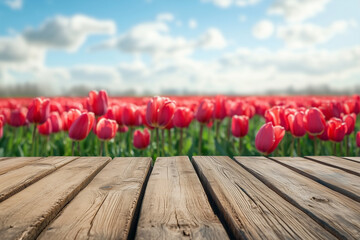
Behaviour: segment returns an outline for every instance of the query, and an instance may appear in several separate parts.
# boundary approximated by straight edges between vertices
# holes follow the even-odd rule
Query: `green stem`
[[[34,145],[36,145],[35,140],[36,136],[36,132],[37,124],[35,123],[33,127],[32,138],[32,155],[34,156],[36,150],[36,146]]]
[[[219,135],[220,123],[221,123],[220,120],[215,120],[216,134],[216,139],[218,140],[219,139]]]
[[[72,149],[71,147],[72,152],[72,156],[74,156],[74,155],[75,141],[72,141]]]
[[[242,139],[240,136],[239,141],[239,156],[241,156],[242,152]]]
[[[179,147],[178,154],[181,155],[182,153],[183,138],[183,128],[180,128],[180,134]]]
[[[131,140],[132,140],[133,130],[134,130],[133,127],[129,127],[128,143],[128,156],[131,156],[132,145]]]
[[[108,141],[105,141],[104,147],[105,151],[105,156],[111,156],[109,155],[108,146]]]
[[[162,151],[162,155],[165,156],[165,130],[163,129],[161,129],[161,143]]]
[[[198,154],[201,155],[202,153],[202,142],[203,132],[204,124],[202,123],[200,123],[200,128],[199,139],[198,150]]]
[[[337,155],[336,146],[336,142],[333,142],[333,155],[336,156]]]
[[[301,138],[297,138],[297,155],[298,157],[301,156],[300,147],[300,142]]]
[[[295,141],[295,137],[292,137],[291,147],[292,151],[292,155],[295,156],[295,147],[294,143]]]
[[[168,129],[168,149],[170,156],[172,152],[171,135],[171,129]]]
[[[80,141],[78,141],[78,153],[80,157],[81,155],[81,150]]]
[[[156,128],[156,141],[157,147],[156,145],[157,149],[157,156],[155,157],[159,157],[161,155],[159,154],[160,152],[159,137],[159,128]]]
[[[314,136],[314,156],[316,156],[317,150],[316,152],[317,148],[317,138],[318,137]]]
[[[346,152],[346,156],[349,156],[349,135],[346,135],[345,140]]]
[[[231,119],[229,116],[227,126],[227,141],[229,142],[231,131]]]
[[[104,142],[105,141],[100,141],[100,151],[99,156],[103,156]]]

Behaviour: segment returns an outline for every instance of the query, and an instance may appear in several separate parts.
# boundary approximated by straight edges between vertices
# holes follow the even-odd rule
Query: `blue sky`
[[[18,84],[31,83],[51,94],[62,94],[74,87],[80,86],[109,89],[115,93],[133,89],[138,95],[149,91],[155,93],[170,91],[209,93],[237,93],[242,94],[263,93],[269,90],[290,88],[297,89],[327,85],[334,89],[349,88],[360,85],[360,16],[357,12],[360,7],[360,0],[337,1],[333,0],[142,0],[123,1],[107,0],[98,1],[94,0],[59,1],[50,0],[0,0],[0,85],[4,87]]]

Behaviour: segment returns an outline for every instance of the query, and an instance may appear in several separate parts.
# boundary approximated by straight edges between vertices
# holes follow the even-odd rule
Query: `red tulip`
[[[137,106],[133,104],[128,104],[123,107],[122,118],[122,123],[127,126],[136,126],[136,120],[135,113],[137,109]]]
[[[331,118],[328,122],[329,126],[328,127],[328,136],[331,141],[337,142],[341,142],[344,138],[347,131],[347,127],[345,122],[338,118]]]
[[[350,99],[346,101],[345,100],[344,107],[344,112],[347,114],[353,113],[358,114],[360,111],[360,107],[359,102],[354,99]]]
[[[69,111],[67,115],[67,127],[69,130],[75,120],[81,115],[81,112],[77,109],[73,109],[69,110]]]
[[[248,129],[249,117],[245,116],[238,116],[236,115],[232,117],[232,121],[231,125],[232,135],[236,137],[243,137],[247,135],[248,131]]]
[[[74,121],[69,129],[69,136],[72,140],[77,141],[78,141],[82,140],[86,138],[90,132],[93,126],[95,119],[94,113],[90,112],[86,113],[87,112],[83,113]]]
[[[212,118],[214,105],[213,104],[209,99],[203,99],[199,104],[199,105],[196,112],[195,117],[199,123],[209,123]]]
[[[344,115],[343,117],[343,121],[346,123],[347,129],[346,135],[350,135],[354,130],[355,128],[356,118],[356,114],[354,113],[350,113],[352,114]]]
[[[306,129],[305,131],[303,120],[304,114],[300,112],[296,112],[295,114],[289,114],[287,117],[289,126],[291,133],[294,137],[301,137],[305,135],[306,133]]]
[[[360,149],[360,131],[358,131],[356,135],[356,141],[357,147],[359,147]]]
[[[3,127],[5,123],[4,124],[5,117],[2,115],[0,115],[0,138],[2,138],[3,134]]]
[[[289,130],[285,117],[285,108],[280,106],[276,106],[269,109],[265,112],[265,118],[266,122],[273,122],[271,123],[275,126],[281,126],[285,128],[285,130]]]
[[[322,134],[316,136],[323,141],[327,141],[329,140],[328,131],[329,124],[327,123],[326,122],[325,128]],[[310,134],[309,136],[311,136]]]
[[[48,119],[50,111],[50,100],[48,99],[34,98],[28,109],[27,116],[27,120],[31,123],[38,123],[42,124],[43,123]]]
[[[157,97],[155,97],[150,100],[149,100],[146,111],[146,120],[149,125],[153,127],[158,127],[162,128],[169,124],[170,121],[172,120],[176,105],[175,104],[175,103],[167,98]]]
[[[48,136],[49,135],[52,133],[52,124],[50,118],[48,118],[45,123],[42,124],[37,126],[38,130],[38,132],[42,135]]]
[[[10,117],[8,122],[10,123],[8,124],[14,127],[18,127],[26,125],[27,123],[26,114],[27,116],[27,108],[23,107],[20,108],[12,111],[11,112]]]
[[[98,93],[95,91],[90,91],[89,93],[89,97],[87,100],[87,102],[88,110],[92,112],[97,116],[101,116],[103,115],[107,112],[108,104],[108,96],[106,92],[107,91],[102,90]]]
[[[124,125],[122,119],[124,105],[119,105],[121,106],[113,106],[113,112],[115,116],[115,119],[120,126]]]
[[[304,119],[303,120],[306,131],[311,135],[319,135],[323,133],[326,124],[324,115],[322,113],[319,109],[315,108],[310,108],[305,111]]]
[[[128,131],[128,127],[124,125],[118,127],[118,131],[121,133],[124,133]]]
[[[9,122],[10,116],[11,114],[11,110],[8,108],[3,108],[1,109],[0,107],[0,116],[1,114],[4,118],[4,124]]]
[[[133,140],[133,144],[135,148],[140,149],[144,149],[148,147],[150,143],[150,134],[147,128],[146,127],[142,133],[140,130],[136,130],[134,133]]]
[[[62,126],[62,130],[64,131],[68,131],[69,127],[68,126],[68,112],[65,111],[61,113]]]
[[[103,118],[97,123],[96,130],[96,134],[100,140],[109,140],[115,137],[118,127],[117,123],[115,120],[105,119],[107,118]]]
[[[116,120],[116,111],[113,107],[109,107],[107,110],[107,111],[104,116],[104,118],[114,120]]]
[[[62,125],[62,120],[58,112],[51,112],[49,118],[51,122],[52,132],[52,133],[56,133],[61,131],[62,129],[63,123]]]
[[[214,119],[223,120],[226,116],[226,98],[222,96],[216,96],[215,100],[214,105],[213,115]]]
[[[283,138],[285,134],[285,130],[284,128],[280,126],[276,126],[274,127],[271,122],[268,122],[261,127],[256,136],[255,141],[255,145],[258,151],[263,153],[263,154],[267,155],[273,152],[276,148]]]
[[[180,107],[175,110],[173,121],[174,126],[178,128],[187,128],[190,124],[193,118],[193,113],[190,108],[184,107]]]

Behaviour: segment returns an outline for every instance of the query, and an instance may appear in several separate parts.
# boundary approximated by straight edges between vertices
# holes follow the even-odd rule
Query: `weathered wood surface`
[[[49,157],[47,158],[40,159],[37,161],[31,161],[26,165],[0,175],[0,202],[1,202],[23,189],[28,186],[48,175],[56,170],[61,167],[76,159],[76,157]]]
[[[0,157],[0,161],[10,158],[8,157]]]
[[[331,156],[306,156],[306,158],[320,163],[323,164],[341,169],[345,171],[355,175],[360,176],[360,164],[356,163],[357,162],[347,160],[342,158]]]
[[[334,191],[283,166],[276,162],[263,157],[235,157],[236,161],[248,170],[273,190],[297,207],[305,212],[333,234],[339,238],[354,239],[360,239],[360,204],[350,199],[339,193]]]
[[[233,160],[228,157],[207,157],[197,156],[193,158],[194,164],[205,187],[213,199],[220,212],[224,217],[226,223],[236,239],[334,239],[336,238],[318,224],[303,212],[292,205],[277,194]]]
[[[142,158],[115,158],[93,179],[91,183],[74,198],[59,215],[42,233],[38,239],[93,239],[127,239],[129,235],[130,227],[133,222],[135,211],[138,205],[140,195],[144,186],[145,180],[149,172],[151,165],[151,158]]]
[[[0,175],[5,173],[14,169],[20,168],[35,161],[40,159],[42,157],[16,157],[14,158],[7,158],[1,161],[0,162]]]
[[[350,160],[355,162],[360,163],[360,157],[344,157],[345,159]]]
[[[90,157],[76,159],[76,160],[59,169],[53,173],[45,177],[4,201],[0,203],[0,239],[35,239],[38,235],[69,201],[71,201],[76,194],[91,181],[96,174],[110,161],[110,158]]]
[[[273,159],[279,163],[291,169],[328,187],[349,197],[358,202],[360,202],[360,177],[346,172],[340,169],[321,164],[304,158],[296,157],[274,157],[270,158]]]
[[[219,220],[213,212],[203,188],[188,157],[169,157],[167,158],[157,158],[146,188],[145,194],[142,205],[136,235],[136,239],[228,239],[227,233]]]

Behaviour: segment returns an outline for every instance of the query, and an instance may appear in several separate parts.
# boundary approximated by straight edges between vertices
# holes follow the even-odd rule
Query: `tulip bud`
[[[3,134],[3,129],[5,117],[2,115],[0,115],[0,138],[2,138]]]
[[[31,123],[38,123],[42,124],[43,123],[48,119],[50,111],[50,100],[48,99],[35,98],[31,104],[29,106],[27,114],[27,120]]]
[[[107,91],[102,90],[98,92],[94,91],[90,91],[89,94],[87,101],[88,110],[92,112],[97,116],[101,116],[105,114],[107,112],[108,104],[108,96],[106,92]]]
[[[226,116],[226,98],[222,96],[216,96],[214,106],[213,115],[214,119],[223,120]]]
[[[306,131],[311,135],[319,135],[323,133],[326,124],[324,115],[322,113],[319,109],[315,108],[310,108],[305,111],[305,114],[303,120]]]
[[[97,123],[96,130],[96,134],[100,140],[109,140],[115,137],[118,127],[118,126],[115,120],[105,119],[107,118],[103,118]]]
[[[72,140],[77,141],[78,141],[82,140],[86,138],[90,132],[93,126],[95,119],[94,113],[90,112],[88,113],[82,113],[72,124],[69,130],[69,136]]]
[[[37,126],[38,130],[38,132],[42,135],[48,136],[49,135],[52,133],[52,123],[49,117],[46,122],[42,124]]]
[[[232,135],[236,137],[242,137],[246,136],[248,132],[248,128],[249,118],[246,116],[238,116],[236,115],[232,117],[231,127]]]
[[[212,118],[214,105],[213,104],[209,99],[204,99],[200,102],[195,115],[196,120],[201,123],[209,123]]]
[[[176,107],[174,102],[166,98],[159,97],[155,97],[150,100],[149,100],[146,111],[146,120],[149,125],[153,127],[158,127],[163,128],[168,125],[170,121],[172,121],[174,113]]]
[[[289,126],[291,132],[294,137],[301,137],[305,135],[306,133],[303,122],[303,118],[304,114],[300,112],[296,112],[295,114],[289,114],[287,118],[288,118],[288,122]]]
[[[187,128],[190,124],[193,118],[193,114],[191,110],[191,109],[184,107],[180,107],[175,110],[173,122],[174,126],[178,128]]]
[[[23,126],[27,124],[27,117],[26,119],[27,111],[28,111],[27,108],[21,107],[21,108],[13,110],[10,115],[9,121],[9,125],[13,126],[14,127],[18,127]]]
[[[356,118],[356,114],[354,113],[350,113],[352,114],[345,115],[343,116],[343,120],[345,123],[347,127],[347,130],[346,135],[350,135],[354,130],[355,128]]]
[[[137,109],[137,106],[133,104],[127,104],[123,107],[122,118],[122,123],[127,126],[136,126],[136,120],[135,113]]]
[[[360,149],[360,131],[358,131],[356,135],[356,141],[357,147],[359,147]]]
[[[52,133],[56,133],[61,131],[62,129],[63,123],[62,125],[62,120],[58,112],[51,112],[49,118],[51,122],[52,132]]]
[[[255,138],[255,145],[258,151],[263,153],[263,154],[267,155],[273,152],[276,148],[283,138],[285,134],[285,130],[284,128],[280,126],[276,126],[274,127],[271,122],[268,122],[261,127],[257,134]]]
[[[341,119],[337,118],[331,118],[328,122],[328,136],[331,141],[337,142],[341,142],[344,138],[347,131],[347,128],[346,123],[344,123]]]
[[[142,133],[140,130],[136,130],[134,133],[133,140],[133,144],[135,148],[140,149],[144,149],[148,147],[150,143],[150,134],[147,128],[146,127]]]
[[[81,115],[81,112],[77,109],[73,109],[69,110],[69,111],[67,115],[67,127],[69,130],[75,120]]]

